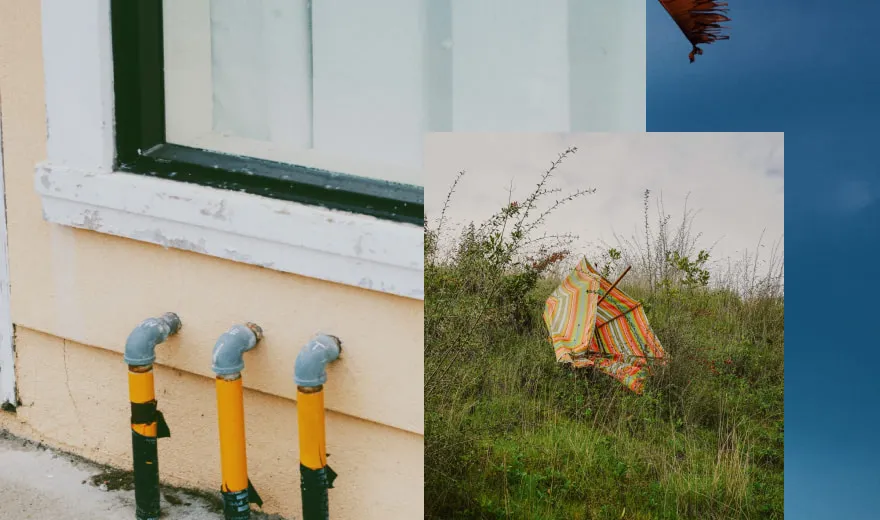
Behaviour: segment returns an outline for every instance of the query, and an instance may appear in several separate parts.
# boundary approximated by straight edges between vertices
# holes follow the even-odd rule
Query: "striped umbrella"
[[[558,362],[568,363],[575,367],[593,367],[619,380],[628,388],[637,393],[642,393],[644,382],[649,370],[648,359],[665,360],[666,354],[650,327],[642,304],[615,287],[628,269],[613,283],[601,276],[584,258],[573,271],[547,299],[543,316]]]

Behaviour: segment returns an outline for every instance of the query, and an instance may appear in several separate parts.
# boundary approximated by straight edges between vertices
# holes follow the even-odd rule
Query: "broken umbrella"
[[[697,46],[701,44],[709,44],[719,40],[728,40],[729,36],[722,33],[726,28],[719,24],[730,21],[726,14],[728,10],[727,3],[707,0],[659,0],[668,13],[673,19],[679,28],[692,45],[692,49],[689,55],[689,59],[692,64],[696,55],[701,55],[703,51]]]
[[[650,371],[649,360],[666,361],[667,355],[649,325],[643,306],[616,287],[623,275],[613,283],[603,277],[584,258],[551,294],[546,302],[543,316],[558,362],[570,364],[574,367],[592,367],[617,379],[633,392],[642,393],[646,377]]]

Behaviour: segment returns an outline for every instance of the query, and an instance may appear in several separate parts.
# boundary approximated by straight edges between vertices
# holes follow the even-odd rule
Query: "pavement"
[[[99,465],[75,456],[54,450],[44,445],[16,437],[0,428],[0,489],[3,495],[0,499],[0,520],[38,519],[103,520],[133,519],[135,508],[132,473]],[[162,486],[162,519],[203,520],[223,519],[220,493],[181,489]],[[284,520],[279,516],[253,512],[251,518],[255,520]]]

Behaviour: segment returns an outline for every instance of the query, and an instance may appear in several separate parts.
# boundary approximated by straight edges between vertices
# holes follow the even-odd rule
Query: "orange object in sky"
[[[690,63],[694,62],[696,55],[701,55],[703,51],[697,45],[702,44],[709,44],[719,40],[728,40],[729,36],[722,33],[727,27],[721,27],[721,23],[731,21],[726,15],[728,2],[721,2],[702,0],[659,0],[689,41],[693,47],[689,55]]]

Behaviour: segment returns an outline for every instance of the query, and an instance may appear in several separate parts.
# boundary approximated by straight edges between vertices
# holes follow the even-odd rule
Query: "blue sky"
[[[877,266],[880,253],[880,164],[876,151],[880,146],[880,99],[880,45],[876,40],[880,6],[868,1],[853,2],[832,12],[832,3],[812,0],[764,2],[731,0],[731,39],[706,46],[694,65],[688,62],[689,44],[656,0],[648,0],[647,131],[784,131],[789,173],[785,194],[787,310],[786,375],[786,516],[797,519],[878,518],[880,509],[880,381],[877,368],[879,339],[874,329],[880,307],[880,275]]]

